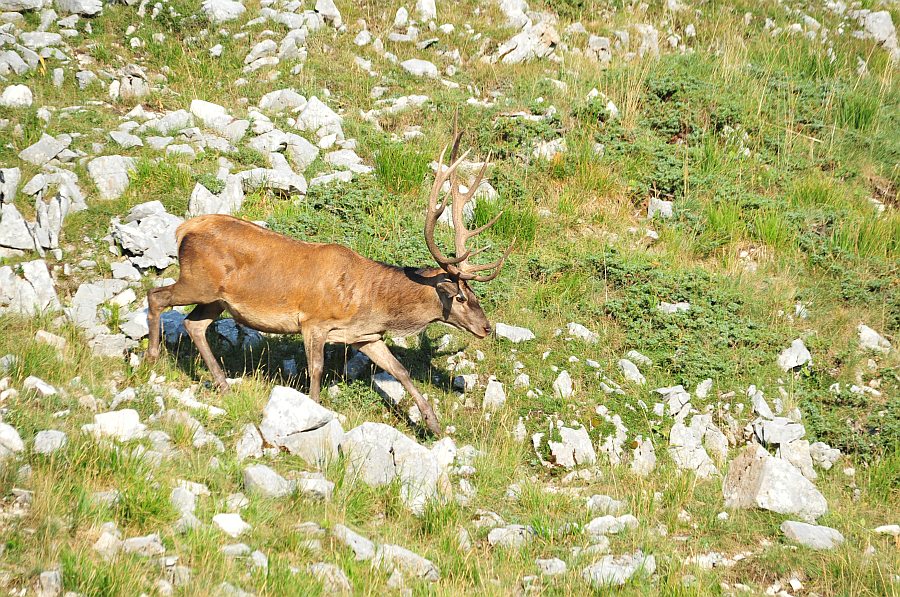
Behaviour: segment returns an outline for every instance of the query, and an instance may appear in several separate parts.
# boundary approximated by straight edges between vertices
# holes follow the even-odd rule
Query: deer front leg
[[[302,332],[307,360],[307,364],[310,381],[309,397],[316,402],[320,402],[320,389],[322,377],[324,369],[324,349],[327,333],[320,329],[311,327],[303,327]]]
[[[378,366],[386,371],[398,380],[407,391],[411,394],[429,429],[434,435],[440,437],[443,432],[436,416],[430,405],[415,386],[407,370],[393,355],[382,339],[368,343],[353,345],[365,354]]]

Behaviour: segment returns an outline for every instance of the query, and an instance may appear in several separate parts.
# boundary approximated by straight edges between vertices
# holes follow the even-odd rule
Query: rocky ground
[[[900,143],[898,5],[891,2],[611,3],[575,0],[354,3],[328,0],[196,1],[0,0],[0,586],[11,595],[263,594],[568,594],[813,595],[891,595],[900,593],[900,362],[896,345],[900,324]],[[515,238],[515,249],[499,279],[475,286],[497,331],[486,341],[435,325],[419,336],[388,339],[435,406],[447,435],[430,438],[400,384],[355,352],[330,346],[323,403],[310,401],[301,339],[269,336],[220,318],[208,333],[233,385],[228,395],[216,392],[182,325],[187,308],[162,317],[167,352],[159,364],[146,364],[146,291],[177,278],[175,229],[188,216],[232,213],[298,238],[347,245],[374,259],[416,266],[432,263],[421,236],[425,197],[456,116],[472,154],[460,167],[470,177],[489,155],[493,163],[464,216],[478,226],[505,212],[487,234],[494,258]],[[449,242],[451,220],[438,237]]]

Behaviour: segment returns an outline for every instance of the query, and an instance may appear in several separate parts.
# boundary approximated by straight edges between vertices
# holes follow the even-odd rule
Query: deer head
[[[515,243],[510,245],[500,259],[491,263],[474,265],[468,260],[490,247],[486,246],[473,250],[467,249],[467,242],[496,223],[503,213],[499,213],[487,223],[472,230],[466,229],[463,213],[464,207],[473,197],[483,180],[489,159],[485,161],[473,182],[465,193],[461,192],[456,174],[457,167],[469,154],[468,150],[457,158],[461,137],[454,124],[454,137],[449,166],[445,168],[444,159],[448,146],[442,150],[434,183],[428,199],[425,228],[425,239],[429,250],[439,265],[447,275],[447,279],[438,283],[437,288],[444,307],[443,320],[457,328],[469,331],[480,339],[491,333],[491,326],[476,296],[468,285],[469,281],[487,282],[496,278]],[[455,257],[447,258],[436,244],[434,234],[436,223],[446,208],[451,198],[451,213],[455,235]],[[438,203],[442,188],[449,179],[450,189]],[[488,275],[477,273],[492,270]]]

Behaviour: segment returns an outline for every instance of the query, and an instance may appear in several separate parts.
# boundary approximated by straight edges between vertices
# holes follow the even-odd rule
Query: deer
[[[259,225],[228,215],[203,215],[186,220],[176,230],[180,276],[175,283],[148,292],[149,343],[145,358],[152,363],[159,359],[161,338],[160,315],[168,307],[196,305],[184,320],[184,326],[221,393],[230,390],[222,367],[215,357],[206,338],[207,329],[225,310],[240,324],[265,333],[301,334],[307,358],[310,398],[319,403],[326,343],[344,343],[364,353],[376,365],[397,379],[413,399],[431,433],[442,436],[441,426],[431,406],[414,384],[408,371],[392,354],[383,337],[388,333],[405,336],[418,333],[432,323],[441,322],[483,339],[492,333],[492,326],[469,283],[490,281],[496,278],[514,246],[515,239],[497,261],[475,265],[469,260],[489,247],[470,250],[466,244],[498,221],[503,211],[478,228],[466,229],[462,213],[483,181],[490,157],[484,162],[468,191],[462,192],[455,172],[470,150],[457,157],[462,134],[454,131],[449,166],[443,166],[449,143],[443,148],[427,203],[424,233],[426,245],[439,267],[398,267],[377,262],[339,244],[307,242],[282,235]],[[454,230],[455,255],[449,258],[440,250],[434,236],[436,224],[449,203]],[[447,181],[450,189],[438,200]]]

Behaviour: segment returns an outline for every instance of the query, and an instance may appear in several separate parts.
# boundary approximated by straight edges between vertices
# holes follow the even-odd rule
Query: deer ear
[[[447,280],[436,283],[437,290],[441,296],[451,299],[455,297],[459,292],[459,288],[456,282],[452,280]]]

